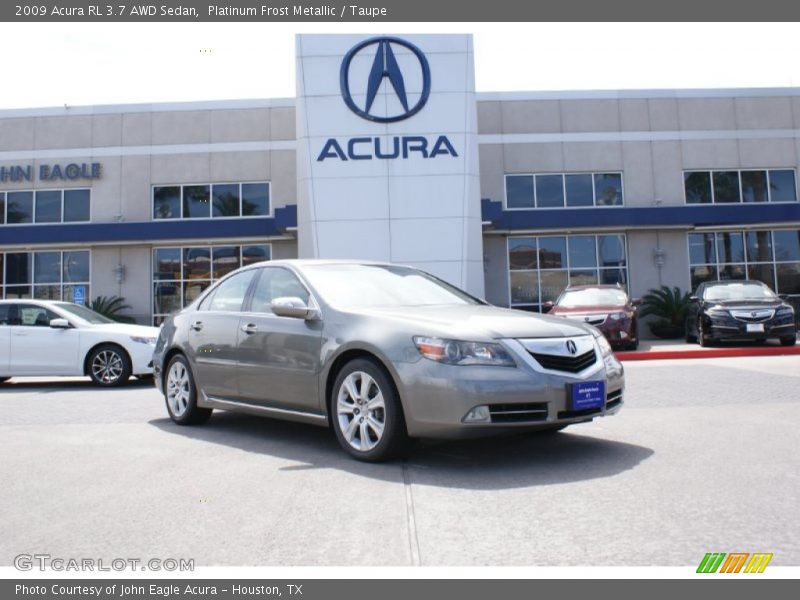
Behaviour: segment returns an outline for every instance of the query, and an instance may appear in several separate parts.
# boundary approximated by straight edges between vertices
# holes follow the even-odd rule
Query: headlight
[[[721,317],[728,316],[728,311],[720,306],[712,306],[706,310],[706,314],[711,317]]]
[[[778,308],[776,312],[776,316],[780,316],[782,317],[787,316],[794,315],[794,309],[790,306],[783,306]]]
[[[628,315],[624,312],[619,312],[615,313],[611,313],[609,316],[612,320],[621,320],[627,318]]]
[[[412,339],[418,350],[424,357],[441,363],[453,365],[466,365],[515,366],[515,362],[507,352],[499,343],[474,342],[417,336]]]
[[[155,345],[157,338],[153,337],[130,336],[130,338],[133,342],[151,345]]]
[[[600,348],[603,357],[609,356],[613,354],[613,351],[608,341],[605,337],[600,331],[593,327],[592,333]]]

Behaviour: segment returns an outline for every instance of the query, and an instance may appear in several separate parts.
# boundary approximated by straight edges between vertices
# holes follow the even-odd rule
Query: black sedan
[[[796,342],[796,330],[794,309],[773,292],[769,287],[759,281],[743,280],[739,281],[713,281],[700,284],[691,299],[686,321],[686,342],[698,341],[701,346],[708,346],[717,341],[736,340],[746,340],[763,341],[769,338],[778,338],[783,346],[793,346]]]

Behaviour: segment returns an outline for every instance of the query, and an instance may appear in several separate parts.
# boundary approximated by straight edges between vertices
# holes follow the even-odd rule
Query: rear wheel
[[[95,349],[89,357],[89,374],[94,384],[103,387],[116,387],[124,384],[130,379],[132,368],[130,358],[124,349],[116,345],[106,344]]]
[[[175,423],[182,425],[190,425],[203,423],[209,419],[213,409],[197,407],[197,388],[187,360],[183,355],[178,354],[171,359],[167,368],[164,386],[164,392],[167,409],[170,417]]]
[[[796,343],[796,335],[781,337],[780,342],[782,346],[794,346]]]
[[[356,459],[369,462],[381,462],[394,457],[403,449],[407,440],[407,435],[403,412],[397,392],[382,366],[370,359],[354,359],[345,365],[337,376],[332,391],[330,416],[337,439],[344,450]]]

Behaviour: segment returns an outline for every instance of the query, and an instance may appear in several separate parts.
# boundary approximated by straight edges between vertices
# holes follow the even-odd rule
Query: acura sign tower
[[[297,40],[297,149],[299,254],[301,258],[339,258],[383,261],[415,265],[483,297],[483,263],[472,37],[467,35],[356,36],[352,35],[298,35]]]

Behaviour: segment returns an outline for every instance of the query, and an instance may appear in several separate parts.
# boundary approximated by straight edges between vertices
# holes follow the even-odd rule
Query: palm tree
[[[663,284],[659,289],[652,289],[643,297],[642,306],[639,313],[641,317],[654,316],[655,320],[648,322],[648,326],[653,334],[658,337],[668,339],[681,337],[684,332],[684,326],[686,315],[690,302],[688,292],[683,292],[676,286],[671,288]]]
[[[98,296],[93,301],[89,302],[87,307],[96,312],[114,321],[131,323],[135,320],[129,316],[121,314],[121,312],[133,308],[126,303],[124,298],[117,296]]]

